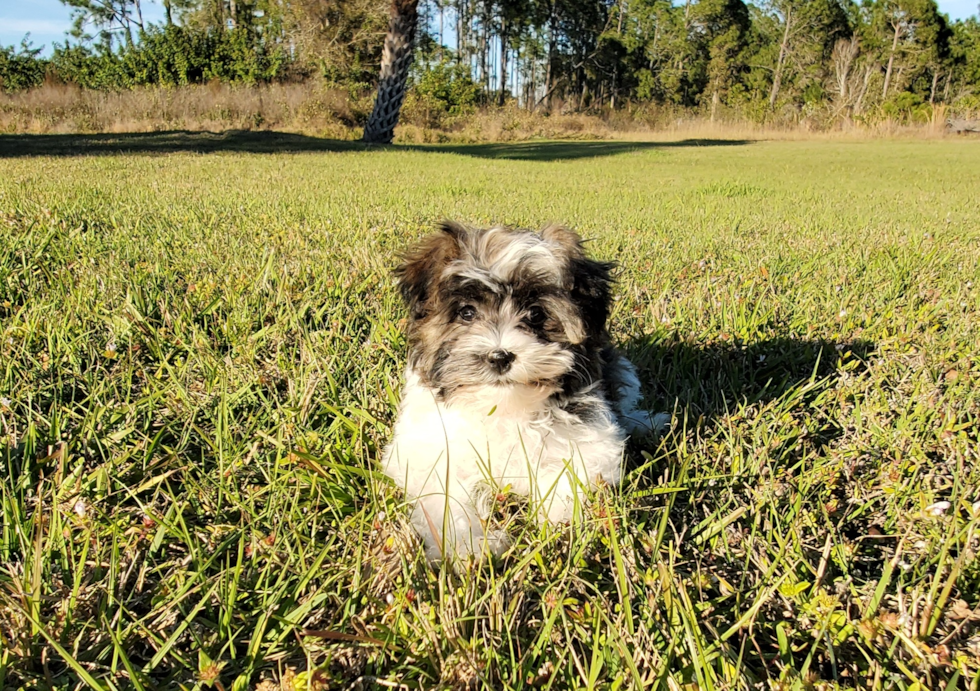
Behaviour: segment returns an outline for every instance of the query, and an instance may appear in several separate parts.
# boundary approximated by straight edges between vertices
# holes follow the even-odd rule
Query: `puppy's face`
[[[590,378],[588,360],[606,341],[605,324],[610,304],[610,264],[586,259],[578,235],[560,227],[547,228],[540,234],[503,228],[475,230],[448,223],[412,250],[396,272],[400,289],[410,311],[410,364],[424,382],[446,399],[462,388],[489,386],[531,386],[559,388],[573,371]]]

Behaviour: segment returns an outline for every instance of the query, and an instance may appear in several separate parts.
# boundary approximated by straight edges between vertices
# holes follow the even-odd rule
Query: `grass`
[[[70,144],[27,158],[24,139],[3,141],[0,173],[0,687],[69,689],[648,688],[689,689],[978,688],[980,664],[980,431],[980,359],[980,143],[967,141],[769,142],[634,147],[537,143],[524,147],[253,150],[74,152]],[[375,470],[378,453],[389,437],[404,358],[403,317],[389,275],[397,253],[444,215],[479,224],[569,222],[590,238],[593,254],[621,261],[613,336],[639,365],[651,408],[674,412],[674,427],[662,440],[632,445],[624,486],[594,496],[587,521],[566,530],[535,529],[510,499],[498,510],[516,542],[502,562],[460,574],[428,570],[406,525],[403,501]]]

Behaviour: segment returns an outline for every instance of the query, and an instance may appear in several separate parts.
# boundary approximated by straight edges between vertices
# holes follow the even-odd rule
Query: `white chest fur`
[[[485,509],[481,501],[488,487],[503,488],[527,496],[539,517],[556,523],[570,520],[586,489],[600,479],[614,485],[620,480],[625,436],[609,406],[598,394],[591,400],[593,413],[585,420],[565,412],[549,402],[551,391],[532,387],[485,387],[455,393],[450,406],[438,401],[435,392],[423,385],[416,374],[409,370],[393,438],[383,457],[383,470],[404,489],[409,499],[414,501],[413,522],[424,538],[431,557],[439,557],[449,549],[460,555],[482,550],[484,541],[492,552],[503,547],[502,536],[485,534],[482,525]]]

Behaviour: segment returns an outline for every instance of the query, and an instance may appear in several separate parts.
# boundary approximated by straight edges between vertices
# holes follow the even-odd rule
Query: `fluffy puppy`
[[[627,433],[648,433],[664,426],[670,417],[639,410],[640,390],[634,366],[613,348],[605,325],[611,305],[612,264],[587,258],[578,234],[554,225],[538,233],[501,227],[474,229],[447,222],[413,249],[396,272],[398,285],[409,310],[407,370],[394,435],[383,455],[383,468],[413,503],[412,522],[423,538],[430,561],[502,552],[506,545],[505,534],[484,528],[493,492],[504,487],[528,497],[538,519],[556,523],[571,521],[588,488],[599,482],[618,484]]]

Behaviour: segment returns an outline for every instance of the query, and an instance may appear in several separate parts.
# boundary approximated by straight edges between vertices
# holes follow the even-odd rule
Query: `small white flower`
[[[392,605],[394,603],[395,599],[393,594],[392,593],[388,593],[385,598],[386,602],[388,605]]]
[[[12,402],[10,398],[6,397],[0,397],[0,407],[4,408],[8,408],[10,407]]]
[[[87,508],[85,503],[83,499],[80,498],[76,500],[73,506],[73,511],[80,517],[85,517],[87,512]]]
[[[847,310],[845,309],[841,309],[841,310],[839,313],[839,318],[844,318],[847,314]]]
[[[980,500],[973,502],[971,509],[972,507],[972,512],[977,515],[980,515]]]
[[[949,501],[939,501],[925,508],[925,512],[933,516],[939,516],[946,512],[950,507],[951,505]]]
[[[377,519],[379,522],[383,522],[386,518],[386,512],[382,511],[377,514]]]
[[[758,357],[758,361],[759,363],[763,363],[765,360],[767,355],[763,354]]]

